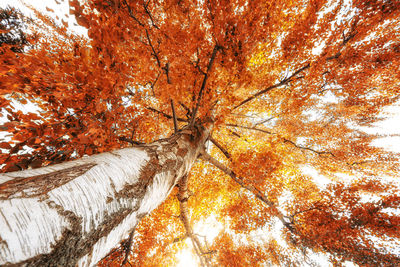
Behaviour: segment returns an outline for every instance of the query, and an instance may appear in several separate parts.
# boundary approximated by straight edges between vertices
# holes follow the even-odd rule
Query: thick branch
[[[255,197],[273,209],[273,211],[277,217],[290,232],[295,233],[298,231],[293,227],[292,223],[287,221],[285,216],[276,208],[276,204],[268,199],[259,189],[252,185],[248,185],[244,182],[243,178],[239,177],[230,169],[211,156],[205,151],[203,151],[201,158],[209,162],[229,176],[237,183],[243,188],[255,195]]]
[[[193,109],[191,120],[189,125],[192,126],[194,125],[196,115],[198,111],[202,97],[204,89],[205,89],[206,82],[209,76],[209,74],[216,56],[217,52],[220,48],[216,43],[215,45],[207,67],[207,70],[204,76],[197,99],[195,106]]]
[[[288,83],[291,82],[296,75],[309,68],[310,66],[310,64],[309,63],[304,66],[296,71],[291,75],[278,83],[268,87],[256,93],[243,101],[233,108],[233,110],[234,110],[259,96],[264,94],[275,88],[279,87]]]
[[[246,185],[242,178],[236,176],[236,174],[230,169],[224,165],[214,158],[210,156],[207,152],[203,151],[201,157],[205,160],[209,162],[229,176],[237,183],[244,188],[256,195],[256,197],[263,201],[265,203],[269,206],[274,206],[273,202],[267,199],[267,197],[262,194],[260,190],[256,189],[254,186],[250,185]]]
[[[210,136],[209,139],[225,156],[226,158],[230,159],[231,157],[230,153],[220,144],[217,140]]]
[[[192,242],[195,251],[200,260],[202,266],[211,266],[210,260],[207,256],[211,252],[203,250],[202,246],[197,236],[193,232],[192,228],[189,221],[189,215],[187,202],[189,198],[188,187],[188,177],[186,174],[180,181],[178,185],[179,187],[179,191],[177,197],[179,201],[180,205],[180,219],[184,226],[186,232],[186,236],[190,238]]]
[[[177,133],[179,129],[177,119],[176,113],[173,100],[172,99],[170,100],[173,117],[174,129],[175,134],[176,133]]]

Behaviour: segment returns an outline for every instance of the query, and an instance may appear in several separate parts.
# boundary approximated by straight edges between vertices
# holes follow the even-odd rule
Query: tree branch
[[[242,136],[236,132],[231,130],[229,130],[230,133],[238,138],[242,138]]]
[[[154,47],[153,46],[151,42],[151,40],[147,29],[145,29],[145,31],[147,39],[152,51],[152,54],[155,58],[157,62],[158,67],[161,67],[161,63],[157,52],[156,52]]]
[[[122,136],[121,136],[117,138],[121,141],[124,141],[129,143],[133,145],[140,145],[144,144],[143,142],[135,141],[129,138]]]
[[[160,58],[157,52],[156,52],[154,47],[151,41],[149,33],[147,29],[145,29],[146,36],[148,41],[148,45],[149,45],[152,51],[152,55],[153,55],[157,62],[158,67],[162,69],[166,75],[167,79],[167,83],[170,84],[171,84],[171,82],[169,74],[169,65],[168,61],[165,65],[166,66],[161,67],[161,63]]]
[[[309,147],[305,147],[298,145],[294,142],[288,139],[284,138],[283,138],[285,143],[286,142],[289,143],[296,147],[300,149],[306,150],[319,154],[317,155],[322,155],[327,154],[332,156],[335,157],[335,156],[332,152],[328,151],[319,151]]]
[[[170,78],[169,71],[169,65],[168,61],[165,65],[166,66],[161,67],[161,63],[159,54],[156,51],[151,41],[151,39],[148,30],[145,28],[146,37],[148,41],[148,44],[145,44],[150,46],[152,52],[150,53],[154,56],[155,60],[156,58],[157,66],[163,70],[166,75],[167,79],[167,83],[170,84],[172,83]],[[159,73],[154,83],[150,83],[153,93],[155,96],[154,89],[155,84],[160,76],[160,74]],[[155,26],[158,30],[158,27],[157,26],[153,24],[153,26]],[[151,16],[149,12],[149,16]]]
[[[255,126],[266,123],[267,122],[272,120],[273,118],[274,120],[274,117],[270,117],[270,118],[263,120],[254,124]]]
[[[327,154],[332,156],[335,157],[335,156],[332,152],[328,151],[321,151],[313,149],[313,148],[301,146],[290,140],[286,138],[282,138],[285,143],[288,143],[296,147],[297,148],[310,151],[315,153],[319,155],[325,155]],[[257,131],[264,133],[273,135],[277,135],[277,133],[272,132],[258,128],[254,127],[243,126],[235,124],[225,124],[228,126],[240,128]]]
[[[246,129],[251,130],[258,131],[269,134],[276,134],[269,131],[254,127],[243,126],[235,124],[232,124],[228,123],[230,124],[225,124],[225,125],[233,127]]]
[[[179,103],[186,111],[186,116],[189,120],[190,119],[191,113],[190,107],[189,109],[184,103],[180,102]]]
[[[186,239],[188,236],[185,234],[184,236],[175,238],[174,239],[172,243],[175,243],[180,242]],[[175,216],[179,218],[181,217],[179,216]]]
[[[315,210],[320,208],[316,206],[313,206],[309,208],[304,210],[299,211],[294,213],[289,216],[293,221],[294,219],[294,217],[300,214],[311,211],[311,210]]]
[[[155,23],[151,14],[148,9],[148,6],[150,2],[150,0],[146,3],[143,3],[143,6],[146,13],[149,17],[153,27],[155,27],[156,29],[160,29],[159,28]]]
[[[195,121],[196,114],[197,114],[205,87],[207,79],[208,79],[209,75],[211,69],[216,56],[217,52],[220,48],[216,43],[213,49],[211,57],[207,67],[207,70],[204,76],[197,99],[195,106],[193,109],[192,114],[191,120],[189,124],[189,127],[193,126]]]
[[[171,79],[170,81],[169,70],[169,63],[167,62],[164,67],[161,68],[163,69],[165,73],[167,78],[167,82],[168,84],[172,84]]]
[[[127,7],[130,17],[131,17],[142,27],[146,26],[138,20],[134,15],[133,12],[130,7],[126,1],[127,0],[123,0],[125,4]]]
[[[147,109],[154,112],[162,115],[167,118],[172,119],[173,119],[173,116],[172,116],[168,114],[163,112],[151,107],[147,107],[146,109]],[[176,121],[187,122],[187,120],[182,118],[177,117],[176,119],[178,120]]]
[[[148,82],[148,85],[149,83],[152,90],[153,95],[155,98],[155,91],[154,89],[156,84],[158,80],[161,75],[161,73],[160,71],[157,75],[156,80],[155,78],[154,82]]]
[[[276,208],[276,204],[268,199],[259,189],[252,185],[248,185],[244,182],[243,178],[239,177],[230,169],[211,156],[205,151],[203,151],[201,157],[203,160],[207,161],[222,171],[229,176],[238,184],[243,188],[247,190],[252,193],[255,197],[264,203],[268,206],[272,208],[275,215],[283,224],[289,231],[295,234],[298,231],[294,227],[292,223],[287,221],[285,216]]]
[[[126,89],[128,90],[129,95],[134,96],[135,96],[135,94],[127,85]]]
[[[131,248],[133,239],[134,231],[134,230],[130,232],[128,239],[124,245],[124,250],[125,256],[123,262],[122,261],[121,266],[123,266],[127,263],[129,263],[130,266],[133,266],[128,261],[129,255]]]
[[[255,98],[266,93],[275,88],[279,87],[288,83],[291,82],[296,75],[309,68],[310,67],[310,63],[309,63],[304,66],[296,71],[291,75],[278,83],[268,87],[256,93],[244,100],[233,108],[232,110],[234,110],[243,105],[249,102]]]
[[[182,177],[178,184],[179,190],[177,197],[180,204],[180,219],[184,226],[186,232],[186,236],[190,238],[192,242],[195,251],[200,260],[201,266],[211,266],[211,262],[209,257],[207,257],[211,252],[203,250],[202,246],[196,234],[193,233],[193,230],[189,222],[188,207],[187,203],[189,198],[188,187],[188,176],[186,175]]]
[[[179,129],[178,125],[177,118],[176,114],[173,100],[171,98],[170,102],[171,104],[171,108],[173,116],[174,130],[175,133],[177,133]]]
[[[215,139],[211,136],[210,135],[209,139],[225,156],[226,158],[231,159],[231,156],[229,152]]]

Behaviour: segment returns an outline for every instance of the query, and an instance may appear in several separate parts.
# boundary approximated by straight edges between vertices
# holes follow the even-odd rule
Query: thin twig
[[[169,63],[167,62],[164,67],[161,68],[163,69],[165,73],[167,78],[167,82],[168,84],[172,84],[171,79],[170,81],[169,70]]]
[[[315,206],[313,206],[307,209],[296,212],[289,216],[293,221],[294,219],[294,217],[300,214],[314,210],[319,209],[319,207]]]
[[[279,87],[288,83],[292,81],[295,76],[301,72],[309,68],[310,67],[310,63],[309,63],[304,66],[296,71],[291,75],[278,83],[268,87],[256,93],[244,100],[233,108],[232,110],[234,110],[243,105],[249,102],[257,97],[266,93],[275,88]]]
[[[274,120],[274,117],[270,117],[270,118],[263,120],[254,124],[255,126],[266,123],[267,122],[272,120],[273,118]]]
[[[164,112],[163,112],[151,107],[146,107],[146,109],[147,109],[154,112],[162,115],[167,118],[172,119],[173,119],[173,116],[170,115]],[[188,120],[181,118],[177,117],[177,121],[185,122],[189,121]]]
[[[126,89],[128,90],[129,95],[134,96],[135,96],[135,94],[127,85]]]
[[[151,87],[153,96],[155,97],[155,91],[154,89],[156,84],[158,80],[161,75],[161,73],[160,71],[157,75],[157,76],[154,82],[149,82],[150,86]]]
[[[327,154],[332,156],[335,157],[335,156],[332,152],[328,151],[319,151],[309,147],[305,147],[301,146],[290,140],[285,138],[283,138],[284,140],[284,142],[289,143],[296,147],[300,149],[307,150],[315,153],[319,155],[322,155]]]
[[[230,130],[230,133],[238,138],[242,138],[241,135],[234,131]]]
[[[174,239],[172,242],[173,243],[181,242],[181,241],[185,240],[188,236],[185,234],[184,236],[175,238]],[[178,218],[180,218],[180,216],[175,216]]]
[[[233,113],[233,112],[228,115],[231,115],[241,117],[254,119],[258,119],[261,117],[257,116],[258,114],[253,115],[255,116],[243,114],[237,113]]]
[[[135,141],[129,138],[122,136],[121,136],[117,138],[121,141],[124,141],[129,143],[133,145],[140,145],[144,144],[143,142]]]
[[[269,131],[254,127],[243,126],[235,124],[233,124],[227,123],[229,124],[224,124],[231,127],[241,128],[251,130],[258,131],[269,134],[275,134]]]
[[[157,29],[158,29],[160,28],[156,25],[152,16],[148,9],[148,6],[150,2],[149,0],[148,2],[143,4],[144,9],[147,15],[149,16],[152,26],[156,28]]]
[[[344,32],[342,34],[343,38],[342,45],[341,43],[339,51],[335,54],[331,56],[326,58],[326,61],[328,61],[339,58],[342,54],[342,51],[345,46],[357,33],[358,32],[353,32],[353,29],[352,29],[351,28],[349,35],[346,36]],[[352,27],[353,28],[353,25]]]
[[[123,0],[128,9],[128,10],[130,17],[131,17],[142,27],[146,26],[138,20],[134,15],[130,7],[126,1],[127,0]]]
[[[296,147],[297,148],[310,151],[319,155],[330,155],[334,157],[336,156],[331,152],[329,151],[320,151],[309,147],[305,147],[297,144],[293,141],[286,138],[282,138],[285,143],[288,143]],[[257,131],[268,134],[273,135],[277,135],[277,133],[272,132],[262,129],[254,127],[243,126],[235,124],[225,124],[228,126],[246,129],[250,130]]]
[[[152,54],[155,58],[157,62],[158,67],[161,67],[161,63],[157,52],[156,53],[155,49],[152,44],[149,34],[147,29],[145,29],[146,36],[150,47],[151,47],[152,53]]]
[[[190,119],[191,113],[190,107],[189,109],[184,103],[180,102],[179,103],[186,111],[186,116],[189,120]]]

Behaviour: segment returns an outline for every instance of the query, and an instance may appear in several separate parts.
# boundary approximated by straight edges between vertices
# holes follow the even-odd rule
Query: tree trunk
[[[187,174],[197,157],[209,134],[208,128],[196,127],[191,130],[183,130],[166,139],[159,140],[151,144],[104,153],[74,161],[37,169],[8,173],[0,175],[0,265],[51,266],[90,266],[95,264],[117,245],[128,236],[142,218],[163,202],[180,178]]]

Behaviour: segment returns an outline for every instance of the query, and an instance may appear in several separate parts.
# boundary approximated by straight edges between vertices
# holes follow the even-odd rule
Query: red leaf
[[[11,147],[9,143],[7,142],[4,142],[0,143],[0,148],[7,149],[11,149]]]

